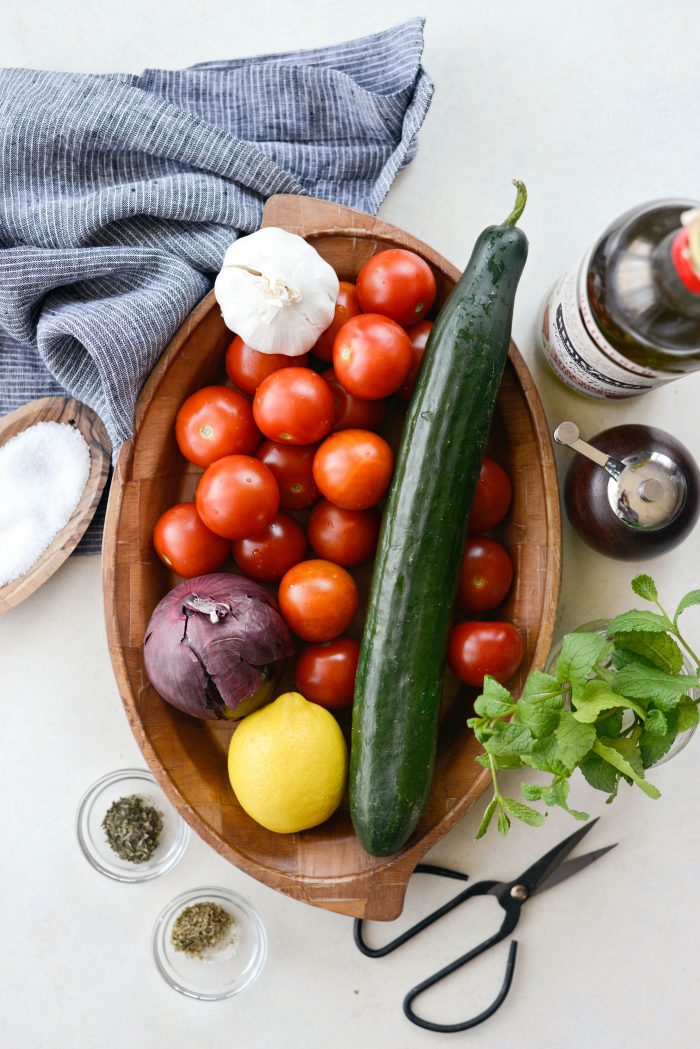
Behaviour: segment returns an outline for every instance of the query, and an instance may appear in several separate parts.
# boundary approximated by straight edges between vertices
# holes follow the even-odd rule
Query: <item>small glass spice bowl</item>
[[[184,854],[189,840],[190,830],[173,807],[149,771],[144,769],[124,769],[107,774],[92,785],[81,800],[77,814],[77,837],[83,853],[94,868],[106,876],[122,882],[139,882],[153,879],[171,870]],[[163,825],[158,845],[148,861],[134,862],[121,859],[109,844],[102,823],[112,803],[131,795],[136,795],[155,808],[162,816]]]
[[[213,1001],[232,997],[252,985],[262,971],[267,955],[267,938],[264,926],[256,910],[245,898],[229,889],[218,887],[203,887],[183,893],[174,899],[163,909],[154,926],[152,944],[156,965],[163,978],[178,992],[195,999]],[[225,909],[234,918],[234,923],[220,945],[210,948],[202,957],[191,957],[175,949],[171,939],[174,925],[184,909],[199,903],[214,903]]]

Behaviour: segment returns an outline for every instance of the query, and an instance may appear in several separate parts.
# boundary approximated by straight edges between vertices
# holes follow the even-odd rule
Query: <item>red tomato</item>
[[[406,401],[410,399],[413,390],[420,370],[428,337],[433,326],[433,322],[425,320],[417,323],[405,330],[410,340],[412,352],[412,366],[405,383],[396,391],[399,398]]]
[[[279,490],[273,474],[268,467],[255,458],[243,455],[232,455],[219,460],[208,467],[200,480],[195,496],[197,510],[204,523],[215,533],[231,540],[240,539],[259,534],[276,515],[279,504]]]
[[[352,620],[358,607],[359,597],[356,585],[352,577],[345,569],[326,560],[308,560],[295,565],[284,576],[279,585],[278,601],[281,612],[291,630],[304,640],[315,642],[331,640],[344,632]]]
[[[299,509],[312,505],[318,498],[320,493],[313,479],[312,466],[317,445],[287,445],[265,440],[258,449],[256,457],[270,468],[277,481],[280,492],[280,506],[284,509]]]
[[[466,684],[479,688],[483,687],[484,678],[487,674],[503,684],[514,675],[522,662],[524,651],[523,639],[513,625],[507,622],[464,622],[455,626],[450,633],[448,651],[448,662],[451,670]]]
[[[273,582],[279,580],[291,567],[304,559],[307,547],[306,535],[300,525],[287,514],[278,513],[259,535],[252,538],[237,540],[232,544],[233,556],[240,569],[250,578],[264,582]]]
[[[327,643],[306,645],[300,651],[295,661],[294,674],[297,687],[306,699],[332,710],[348,707],[352,704],[360,646],[359,641],[349,637],[341,637]]]
[[[185,400],[177,414],[175,432],[179,448],[184,457],[199,466],[205,468],[215,461],[227,455],[252,453],[260,442],[261,436],[255,424],[250,402],[240,393],[223,386],[210,386],[197,391]]]
[[[334,409],[332,391],[319,375],[307,368],[290,367],[271,373],[256,390],[253,405],[254,420],[264,435],[273,441],[296,445],[311,444],[318,441],[328,433],[334,421]]]
[[[389,249],[376,254],[365,263],[357,277],[356,284],[360,304],[363,311],[378,313],[391,318],[404,326],[410,325],[420,320],[428,313],[436,297],[436,282],[430,266],[418,255],[405,249]]]
[[[372,510],[349,510],[334,505],[324,499],[319,501],[311,512],[307,525],[307,532],[310,544],[318,556],[346,567],[352,567],[367,561],[373,556],[377,545],[381,521],[379,514]]]
[[[478,534],[494,527],[503,519],[508,511],[512,496],[512,487],[508,475],[502,467],[493,460],[488,458],[483,461],[469,520],[469,534]]]
[[[162,561],[180,576],[187,578],[216,571],[220,569],[228,557],[229,545],[227,540],[213,533],[202,521],[193,502],[176,505],[165,511],[155,524],[153,535],[153,541],[156,552]]]
[[[225,369],[230,380],[243,392],[252,396],[262,381],[269,375],[278,370],[288,367],[305,367],[308,363],[308,354],[293,357],[282,354],[269,354],[258,351],[247,345],[239,336],[235,337],[228,347],[225,359]]]
[[[474,614],[483,613],[494,608],[504,599],[510,588],[513,576],[513,565],[507,552],[501,544],[487,537],[475,537],[467,539],[460,566],[457,597],[460,605],[467,613]]]
[[[358,429],[341,431],[330,436],[318,447],[313,464],[313,475],[317,486],[326,499],[343,509],[362,510],[375,506],[385,494],[390,484],[393,468],[393,453],[385,440],[372,432]]]
[[[413,357],[409,338],[405,331],[394,321],[375,313],[357,315],[343,326],[336,337],[333,353],[333,364],[336,378],[347,391],[356,397],[367,400],[381,399],[396,391],[405,381],[411,369]]]
[[[339,281],[339,293],[336,304],[334,317],[329,327],[322,333],[312,351],[317,358],[329,363],[332,359],[333,344],[338,331],[347,321],[361,312],[355,286],[350,282]]]
[[[363,400],[352,395],[343,388],[332,369],[322,373],[322,377],[330,387],[334,401],[334,424],[332,428],[332,432],[345,429],[354,428],[373,430],[378,430],[383,422],[386,410],[386,402],[382,400]]]

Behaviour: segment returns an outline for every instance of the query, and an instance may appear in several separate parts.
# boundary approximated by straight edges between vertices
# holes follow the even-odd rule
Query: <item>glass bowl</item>
[[[267,935],[258,913],[246,899],[233,891],[224,888],[204,887],[184,893],[175,898],[163,909],[154,926],[152,944],[156,966],[163,977],[174,989],[191,998],[214,1001],[232,997],[252,985],[259,975],[265,963],[267,952]],[[174,948],[171,941],[173,925],[184,908],[200,902],[213,902],[219,904],[234,917],[234,926],[221,945],[211,949],[202,957],[190,957]]]
[[[144,769],[124,769],[105,775],[89,788],[80,803],[77,815],[77,836],[82,851],[93,867],[106,876],[121,882],[139,882],[156,878],[172,869],[185,852],[189,839],[190,829],[173,807],[149,771]],[[162,814],[163,826],[158,846],[149,860],[138,863],[122,860],[109,845],[102,824],[105,815],[112,804],[123,797],[136,794],[142,797]]]
[[[698,726],[694,725],[677,735],[669,750],[650,767],[656,768],[664,764],[680,753],[687,745],[695,733]],[[566,633],[577,633],[581,632],[596,633],[608,637],[608,620],[596,620],[581,625]],[[549,654],[546,669],[548,673],[552,674],[562,648],[563,636],[555,642]],[[694,674],[694,669],[684,654],[682,671],[686,674]],[[690,689],[688,693],[691,697],[696,697],[698,691]]]

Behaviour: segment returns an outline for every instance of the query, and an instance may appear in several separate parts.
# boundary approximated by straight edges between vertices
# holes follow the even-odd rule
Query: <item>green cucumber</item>
[[[383,856],[399,851],[416,827],[430,792],[435,757],[447,635],[465,532],[509,346],[515,293],[527,255],[527,238],[514,226],[525,205],[525,187],[517,182],[516,208],[502,226],[489,227],[479,236],[467,268],[438,315],[427,344],[421,372],[408,411],[382,525],[358,667],[353,714],[350,777],[351,814],[357,836],[370,855]]]

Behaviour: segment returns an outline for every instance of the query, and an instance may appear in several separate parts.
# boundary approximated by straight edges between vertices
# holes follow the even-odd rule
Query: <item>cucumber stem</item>
[[[523,181],[513,179],[513,184],[516,188],[516,199],[514,208],[503,224],[505,226],[515,226],[523,212],[527,199],[527,191]]]

